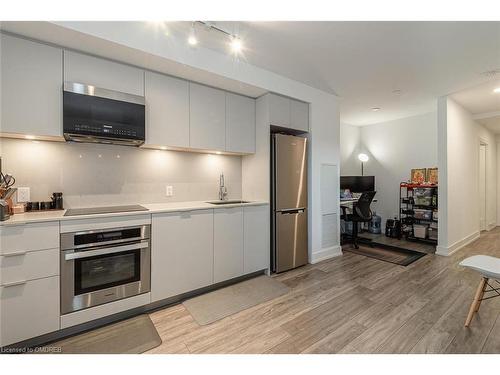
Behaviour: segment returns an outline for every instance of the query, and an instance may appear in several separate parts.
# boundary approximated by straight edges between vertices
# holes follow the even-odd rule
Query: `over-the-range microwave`
[[[63,90],[63,131],[64,137],[67,141],[100,143],[124,145],[139,146],[145,142],[145,102],[144,97],[110,90],[75,82],[65,82]]]

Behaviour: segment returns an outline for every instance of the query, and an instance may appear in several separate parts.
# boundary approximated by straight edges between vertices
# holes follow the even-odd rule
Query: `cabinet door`
[[[226,93],[226,151],[246,153],[255,153],[256,124],[255,123],[255,100],[247,97],[230,93]]]
[[[307,132],[309,131],[309,104],[307,103],[294,100],[291,100],[291,119],[290,128],[297,130],[301,130]]]
[[[19,284],[0,287],[0,346],[8,345],[14,343],[58,330],[60,326],[59,281],[59,276],[52,277],[34,280]]]
[[[151,290],[152,302],[160,300],[211,285],[213,281],[213,209],[178,213],[152,214],[152,235]]]
[[[225,92],[220,90],[193,83],[190,83],[190,148],[213,150],[225,150]]]
[[[1,94],[1,132],[45,136],[62,136],[62,49],[2,34],[0,41],[2,50],[0,56]]]
[[[234,208],[228,208],[216,209],[214,213],[214,281],[215,283],[231,279],[243,275],[243,211],[241,206]]]
[[[186,81],[151,72],[145,72],[145,79],[146,119],[146,144],[159,146],[189,147],[189,83]]]
[[[87,55],[64,50],[64,81],[77,82],[111,90],[123,92],[141,96],[144,96],[144,71],[140,69],[108,60]]]
[[[269,116],[270,124],[272,125],[289,128],[290,126],[290,99],[277,95],[273,94],[269,94]]]
[[[244,273],[246,274],[270,268],[269,267],[270,259],[270,213],[268,204],[263,206],[250,206],[244,207]]]

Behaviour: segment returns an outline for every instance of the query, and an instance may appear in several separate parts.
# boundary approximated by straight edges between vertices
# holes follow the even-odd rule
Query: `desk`
[[[340,207],[344,207],[349,208],[353,207],[357,202],[358,200],[358,198],[354,198],[350,199],[341,199],[340,202]],[[374,199],[373,198],[372,203],[376,203],[378,199]]]

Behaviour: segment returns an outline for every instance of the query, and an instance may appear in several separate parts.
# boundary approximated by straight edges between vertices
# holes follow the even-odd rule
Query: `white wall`
[[[341,175],[347,176],[350,175],[359,175],[361,172],[360,168],[360,163],[357,157],[360,152],[361,146],[361,133],[362,127],[342,123],[340,129],[340,153],[341,157],[340,164],[340,169]]]
[[[369,155],[370,159],[364,166],[364,175],[374,175],[377,193],[376,198],[378,202],[373,204],[373,208],[382,218],[384,228],[386,219],[398,216],[399,210],[399,186],[400,182],[409,180],[411,168],[421,168],[436,167],[438,163],[437,152],[437,112],[420,115],[361,127],[355,127],[342,124],[341,129],[341,152],[342,158],[341,171],[343,175],[360,175],[360,166],[356,154],[363,152]],[[352,142],[358,136],[359,142],[356,147]]]
[[[440,210],[438,254],[448,255],[459,249],[479,236],[479,195],[478,191],[479,165],[479,145],[481,141],[487,143],[486,167],[487,171],[487,223],[491,225],[496,222],[496,208],[497,204],[496,185],[497,178],[496,173],[496,140],[494,135],[488,130],[474,121],[470,113],[451,99],[447,97],[443,97],[438,100],[438,131],[440,148],[439,153],[440,183],[439,198]]]
[[[15,176],[17,187],[31,187],[31,201],[47,201],[52,192],[61,191],[64,195],[65,208],[101,205],[110,205],[218,199],[219,174],[224,171],[229,198],[240,199],[242,192],[241,156],[218,155],[154,150],[108,145],[50,142],[9,139],[0,139],[2,166],[3,170]],[[173,186],[174,196],[166,197],[166,185]]]
[[[496,163],[497,168],[496,172],[497,180],[497,206],[496,211],[497,215],[496,224],[498,226],[500,226],[500,188],[498,188],[500,185],[500,171],[498,171],[498,168],[500,168],[500,135],[496,135],[496,140],[497,160],[496,158],[497,164]]]
[[[160,33],[153,35],[147,31],[146,22],[57,22],[58,25],[73,31],[95,38],[107,57],[135,64],[140,60],[142,65],[146,66],[156,59],[173,62],[165,72],[175,75],[175,70],[180,71],[187,67],[207,72],[215,76],[223,77],[301,100],[310,103],[310,163],[309,190],[311,195],[310,208],[310,261],[340,254],[340,246],[322,249],[322,218],[320,194],[320,172],[322,162],[339,166],[339,113],[336,96],[330,94],[247,63],[242,60],[236,62],[230,54],[222,54],[200,46],[194,49],[187,46],[185,40],[176,39],[171,35]],[[131,52],[124,53],[124,48],[137,53],[132,61],[126,61]],[[108,43],[108,48],[102,49],[103,43]],[[142,61],[137,55],[138,51],[142,55]],[[80,48],[76,44],[73,48]],[[93,44],[89,42],[85,46]],[[243,188],[248,193],[248,189]]]

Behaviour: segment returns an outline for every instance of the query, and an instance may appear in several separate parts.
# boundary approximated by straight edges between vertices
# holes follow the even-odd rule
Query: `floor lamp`
[[[363,177],[364,173],[364,162],[367,162],[369,159],[368,155],[364,154],[365,153],[360,153],[358,156],[359,161],[360,159],[361,165],[361,174]]]

